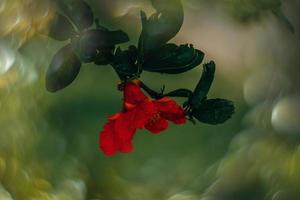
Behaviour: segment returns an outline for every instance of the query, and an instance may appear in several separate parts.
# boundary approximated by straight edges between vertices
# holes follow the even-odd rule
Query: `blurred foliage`
[[[229,0],[225,3],[228,3],[228,7],[234,18],[243,22],[251,21],[260,19],[267,11],[272,11],[279,10],[281,7],[281,0],[233,0]]]

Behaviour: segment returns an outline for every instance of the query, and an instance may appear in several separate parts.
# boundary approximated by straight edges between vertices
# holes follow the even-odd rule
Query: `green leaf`
[[[124,31],[120,30],[115,30],[117,31],[108,31],[107,35],[108,33],[109,35],[109,39],[110,43],[112,43],[116,45],[117,44],[125,43],[129,41],[129,36]]]
[[[51,92],[55,92],[64,88],[73,82],[79,73],[81,65],[81,63],[77,56],[73,53],[71,46],[72,45],[67,45],[59,50],[54,56],[46,74],[46,86],[47,90]]]
[[[153,7],[156,9],[156,13],[152,14],[148,19],[146,15],[143,11],[141,12],[142,30],[139,40],[139,48],[140,52],[145,53],[153,49],[159,48],[162,45],[166,43],[176,35],[179,31],[183,23],[184,16],[183,12],[183,8],[180,0],[163,0],[165,1],[157,0],[151,0]]]
[[[72,47],[77,56],[84,62],[86,63],[90,62],[94,62],[96,58],[99,58],[99,54],[104,56],[106,51],[107,52],[114,50],[116,44],[124,43],[125,42],[129,41],[127,34],[120,30],[116,31],[100,30],[96,29],[94,30],[89,30],[85,32],[79,37],[73,40],[72,43]]]
[[[215,71],[215,67],[216,69],[215,63],[212,61],[203,65],[203,71],[200,79],[194,90],[193,94],[190,97],[188,101],[189,105],[193,108],[197,108],[201,103],[206,98],[214,79]]]
[[[84,1],[80,0],[78,1],[79,0],[75,1],[69,5],[64,5],[66,4],[60,3],[60,4],[64,12],[72,21],[75,24],[79,31],[81,31],[88,28],[93,25],[94,20],[94,16],[91,7]]]
[[[224,99],[209,99],[204,101],[203,101],[201,105],[196,109],[192,109],[192,115],[199,121],[205,123],[214,125],[223,123],[229,119],[231,118],[234,113],[234,106],[232,102],[228,100]]]
[[[197,66],[201,63],[204,57],[204,53],[202,51],[195,49],[190,45],[182,45],[178,46],[174,44],[166,44],[161,47],[145,55],[144,62],[142,68],[147,71],[172,74],[176,74],[185,72],[192,69]]]
[[[114,57],[114,61],[112,65],[121,79],[122,80],[130,78],[134,75],[140,73],[136,64],[137,58],[137,51],[136,47],[130,46],[131,47],[127,50],[123,51],[119,48],[117,49]]]
[[[72,25],[66,17],[58,13],[56,13],[54,17],[49,26],[49,29],[48,36],[56,40],[63,41],[68,39],[72,37],[72,36],[75,31]]]
[[[104,49],[99,52],[93,60],[96,65],[105,65],[109,64],[113,61],[114,57],[113,53],[114,49],[111,49],[107,48],[109,49]]]

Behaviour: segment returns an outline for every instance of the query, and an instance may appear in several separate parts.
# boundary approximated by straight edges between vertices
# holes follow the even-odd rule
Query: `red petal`
[[[143,128],[146,123],[150,118],[153,114],[155,110],[154,107],[153,102],[146,96],[144,94],[141,90],[138,84],[131,82],[130,82],[125,85],[124,94],[124,105],[125,111],[123,112],[126,117],[124,118],[128,124],[129,123],[132,126],[136,128]]]
[[[149,121],[145,126],[146,129],[155,134],[157,134],[163,131],[168,128],[168,124],[167,120],[161,117],[157,118],[159,119],[155,119],[155,121]]]
[[[101,148],[105,155],[109,156],[113,156],[116,152],[117,150],[117,146],[115,142],[115,136],[113,126],[114,128],[114,122],[112,121],[110,121],[103,126],[103,130],[100,132],[99,141],[99,147]]]
[[[140,88],[137,84],[131,82],[127,82],[124,89],[124,101],[127,103],[132,104],[136,104],[144,101],[148,99],[148,97],[144,95]]]
[[[160,112],[162,117],[176,124],[182,124],[186,123],[185,113],[182,107],[179,105],[173,100],[168,97],[164,97],[164,98],[154,101],[154,105],[156,109]]]
[[[100,147],[104,153],[105,155],[110,156],[114,155],[118,150],[124,153],[127,153],[133,150],[132,140],[135,133],[136,128],[132,127],[125,119],[125,117],[124,113],[119,113],[109,118],[109,122],[104,125],[103,129],[104,130],[100,132]]]
[[[132,109],[128,111],[124,112],[124,120],[132,126],[136,128],[143,128],[146,123],[151,117],[155,111],[154,106],[152,102],[147,100],[142,103],[139,104]]]
[[[131,140],[130,142],[126,143],[125,143],[121,146],[120,147],[120,152],[124,153],[128,153],[132,152],[133,148],[133,145]]]
[[[120,117],[115,121],[114,127],[115,133],[119,142],[121,146],[131,141],[132,140],[135,133],[136,127],[133,126],[131,122],[127,119],[127,113],[122,113]]]

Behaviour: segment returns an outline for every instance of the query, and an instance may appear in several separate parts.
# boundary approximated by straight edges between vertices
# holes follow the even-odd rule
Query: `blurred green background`
[[[274,14],[274,1],[268,0],[183,0],[185,12],[185,21],[180,33],[171,41],[179,44],[190,43],[206,53],[206,61],[215,60],[217,64],[217,75],[209,96],[231,99],[236,104],[236,112],[232,119],[222,125],[212,126],[199,123],[182,126],[172,126],[166,131],[158,135],[139,130],[134,139],[135,150],[129,154],[118,154],[113,157],[106,157],[98,148],[98,134],[109,115],[119,111],[122,105],[122,95],[116,88],[119,79],[109,66],[83,65],[79,76],[72,85],[62,91],[53,94],[46,91],[44,76],[52,57],[65,43],[53,40],[39,33],[46,31],[55,9],[55,3],[50,0],[0,0],[0,200],[183,200],[300,200],[300,109],[299,76],[300,50],[299,17],[300,2],[296,0],[285,0],[279,8],[286,18]],[[139,12],[142,8],[149,14],[154,12],[148,0],[87,0],[102,23],[112,28],[125,30],[130,36],[132,44],[136,44],[141,28]],[[142,80],[158,91],[165,84],[167,91],[181,87],[193,89],[199,78],[202,70],[200,66],[190,72],[179,75],[167,75],[143,73]],[[286,21],[287,18],[294,27],[294,35]]]

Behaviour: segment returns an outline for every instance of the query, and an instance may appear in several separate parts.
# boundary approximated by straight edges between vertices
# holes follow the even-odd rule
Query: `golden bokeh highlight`
[[[54,16],[55,6],[52,1],[48,0],[38,0],[40,1],[32,0],[2,0],[0,4],[0,25],[1,23],[0,32],[0,37],[8,37],[12,40],[17,40],[14,42],[16,47],[19,47],[27,41],[38,34],[47,32],[49,23]]]

